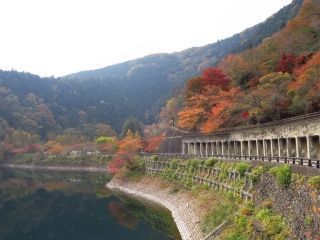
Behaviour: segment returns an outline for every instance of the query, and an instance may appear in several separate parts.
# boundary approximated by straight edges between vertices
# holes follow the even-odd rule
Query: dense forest
[[[0,71],[0,158],[10,158],[18,154],[39,152],[58,153],[75,150],[95,151],[99,150],[106,153],[113,153],[119,150],[122,155],[129,147],[136,149],[142,147],[149,151],[154,150],[162,138],[161,132],[169,126],[179,127],[189,131],[211,132],[220,127],[263,122],[316,110],[318,109],[315,86],[310,83],[307,89],[304,85],[310,68],[316,66],[318,57],[319,29],[317,10],[318,4],[310,0],[306,0],[300,13],[302,0],[294,0],[291,4],[285,7],[262,23],[224,40],[202,47],[188,49],[184,51],[170,54],[157,54],[96,70],[77,73],[60,78],[42,78],[32,74],[13,71]],[[276,92],[276,99],[271,99],[270,92]],[[190,78],[185,91],[182,85]],[[124,140],[116,140],[118,134]],[[146,141],[139,139],[144,134]]]
[[[320,110],[320,14],[320,6],[319,1],[311,0],[305,0],[297,17],[290,21],[287,26],[277,33],[263,41],[260,45],[237,54],[231,54],[221,60],[216,66],[203,70],[199,76],[191,78],[187,84],[185,92],[170,100],[167,105],[162,111],[171,113],[178,126],[190,131],[200,131],[204,133],[210,133],[220,128],[254,124],[267,122]]]

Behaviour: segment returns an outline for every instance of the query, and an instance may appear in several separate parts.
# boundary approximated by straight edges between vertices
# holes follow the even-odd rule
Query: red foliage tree
[[[286,72],[291,74],[295,71],[294,70],[304,65],[312,58],[313,54],[298,56],[298,57],[292,54],[282,54],[282,56],[280,60],[278,62],[275,70],[279,72],[283,72],[284,73]]]
[[[249,117],[249,112],[247,111],[243,111],[241,114],[241,115],[244,119],[248,119]]]
[[[202,78],[205,86],[210,85],[210,86],[214,85],[215,86],[219,86],[223,89],[225,90],[229,88],[231,81],[231,80],[228,76],[224,74],[222,69],[217,67],[212,67],[214,68],[209,68],[205,69],[202,73]]]
[[[164,138],[164,135],[162,134],[158,136],[153,136],[147,139],[146,141],[146,145],[144,149],[145,152],[155,152],[157,150]]]
[[[297,57],[292,54],[287,54],[289,55],[283,54],[281,58],[277,64],[276,69],[276,71],[285,73],[286,72],[292,74],[295,67],[296,67],[296,63]]]

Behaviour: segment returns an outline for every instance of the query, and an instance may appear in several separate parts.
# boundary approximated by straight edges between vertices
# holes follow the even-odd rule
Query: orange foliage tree
[[[179,114],[178,126],[190,130],[200,130],[204,133],[208,133],[213,131],[220,127],[225,121],[227,119],[234,104],[234,100],[242,94],[240,88],[234,87],[231,86],[231,80],[228,76],[224,74],[221,68],[216,67],[205,69],[200,77],[193,78],[188,82],[187,87],[186,106]]]
[[[217,95],[214,95],[209,98],[210,103],[212,107],[210,111],[207,114],[207,118],[200,128],[201,132],[204,133],[209,133],[214,131],[221,127],[228,119],[233,109],[236,104],[236,99],[242,95],[240,88],[232,88],[228,91],[220,90]]]
[[[135,135],[129,130],[126,137],[119,141],[119,146],[114,158],[112,160],[109,164],[108,167],[109,172],[114,173],[116,173],[120,171],[123,167],[128,166],[134,162],[134,157],[142,148],[142,141],[140,136],[136,135]]]
[[[316,111],[320,111],[320,51],[318,51],[313,57],[310,61],[294,72],[295,81],[290,84],[289,89],[290,93],[292,97],[292,103],[289,109],[294,113],[300,113]]]
[[[56,154],[62,154],[64,150],[64,146],[59,143],[54,143],[49,150],[49,153]]]

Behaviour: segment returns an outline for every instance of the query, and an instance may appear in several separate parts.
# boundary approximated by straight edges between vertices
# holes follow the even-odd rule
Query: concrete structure
[[[213,133],[208,135],[188,135],[182,136],[182,149],[181,153],[185,155],[194,155],[206,157],[213,156],[246,159],[256,158],[274,160],[285,159],[296,161],[310,159],[320,159],[320,114],[317,113],[266,124],[246,128],[230,129]],[[317,164],[318,161],[314,162],[307,161],[300,164]]]

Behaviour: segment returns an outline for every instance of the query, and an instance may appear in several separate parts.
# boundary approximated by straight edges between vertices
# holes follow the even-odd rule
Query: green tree
[[[141,137],[142,133],[142,127],[140,123],[137,118],[130,116],[124,123],[122,128],[121,137],[125,137],[127,134],[129,129],[132,133],[138,133]]]

